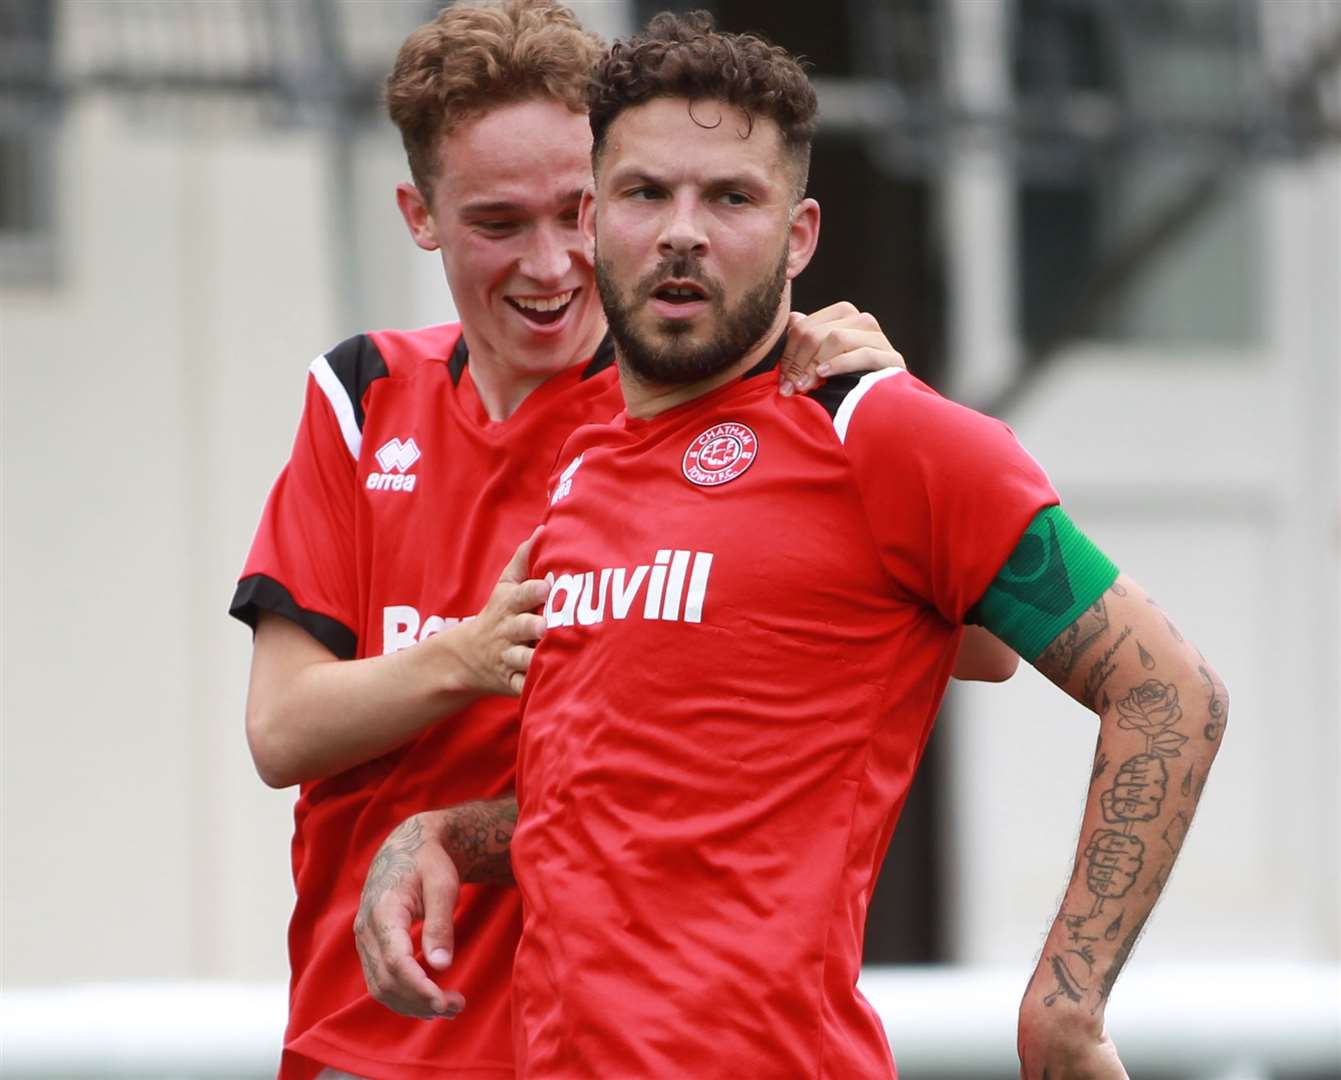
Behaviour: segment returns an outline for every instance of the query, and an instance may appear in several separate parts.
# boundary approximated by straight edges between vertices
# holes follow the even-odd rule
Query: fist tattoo
[[[1157,754],[1141,754],[1133,757],[1123,764],[1116,775],[1113,786],[1101,794],[1101,803],[1104,819],[1110,823],[1151,821],[1158,816],[1167,790],[1168,776],[1163,760]]]
[[[1144,844],[1137,838],[1117,831],[1101,829],[1096,831],[1084,853],[1087,860],[1087,881],[1091,892],[1102,898],[1118,898],[1126,894],[1134,882],[1143,865]]]

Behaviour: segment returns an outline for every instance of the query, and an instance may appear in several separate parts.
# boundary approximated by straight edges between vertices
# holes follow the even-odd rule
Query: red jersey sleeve
[[[314,360],[308,375],[304,409],[290,458],[271,490],[229,612],[254,628],[262,610],[280,614],[298,623],[339,657],[346,660],[356,655],[358,618],[355,546],[355,505],[357,458],[361,448],[360,430],[345,387],[333,373],[327,355]]]
[[[890,370],[863,377],[848,393],[834,415],[835,426],[847,452],[885,569],[900,588],[934,606],[950,622],[959,625],[1004,565],[1036,512],[1060,501],[1045,473],[1004,423],[950,401],[905,372]]]

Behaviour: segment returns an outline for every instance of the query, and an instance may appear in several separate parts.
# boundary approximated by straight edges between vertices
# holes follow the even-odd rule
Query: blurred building
[[[821,253],[799,285],[800,307],[847,298],[876,313],[918,375],[1009,422],[1049,470],[1071,511],[1210,656],[1233,692],[1234,723],[1167,900],[1138,960],[1341,960],[1341,827],[1341,4],[1325,0],[846,0],[822,6],[718,0],[721,25],[760,30],[814,60],[823,116],[811,187],[826,209]],[[3,363],[4,569],[3,961],[6,985],[154,977],[283,977],[291,796],[266,790],[252,772],[241,731],[250,639],[224,612],[268,487],[287,455],[310,358],[359,329],[445,321],[454,315],[437,262],[407,241],[391,192],[407,170],[376,91],[401,39],[435,4],[362,0],[105,0],[97,4],[0,0],[0,359]],[[1011,684],[954,691],[878,896],[868,959],[1031,965],[1069,869],[1093,746],[1094,721],[1026,669]],[[660,3],[578,0],[572,5],[605,34],[633,28]]]

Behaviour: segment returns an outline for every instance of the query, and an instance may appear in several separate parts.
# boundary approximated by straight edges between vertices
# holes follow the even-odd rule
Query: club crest
[[[757,457],[758,441],[754,432],[747,426],[734,422],[723,422],[709,428],[692,441],[684,456],[682,467],[685,477],[694,484],[706,487],[718,486],[737,478],[746,471]]]

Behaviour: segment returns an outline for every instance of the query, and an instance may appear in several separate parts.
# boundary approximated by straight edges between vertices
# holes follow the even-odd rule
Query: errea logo
[[[380,447],[374,455],[383,472],[369,472],[365,486],[370,490],[413,491],[417,477],[407,471],[420,459],[421,454],[413,437],[403,442],[398,438],[393,438]]]
[[[574,475],[581,465],[585,454],[580,454],[562,471],[551,500],[552,506],[571,493]]]

